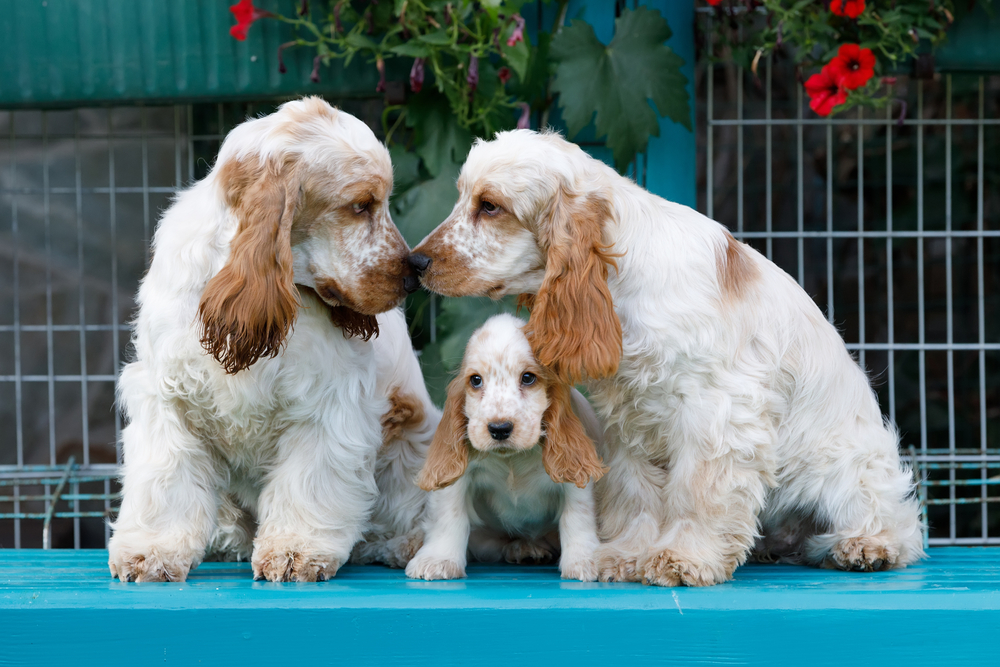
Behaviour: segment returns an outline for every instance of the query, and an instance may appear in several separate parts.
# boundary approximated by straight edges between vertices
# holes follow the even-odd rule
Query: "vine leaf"
[[[467,155],[472,143],[473,138],[470,132],[459,125],[446,100],[425,91],[412,97],[407,104],[406,125],[414,130],[414,150],[421,158],[427,171],[434,177],[438,176],[446,165],[453,163],[462,163]]]
[[[598,137],[605,136],[619,170],[624,170],[638,152],[644,150],[650,136],[659,136],[658,118],[648,100],[654,103],[659,113],[691,130],[691,114],[685,76],[680,72],[684,61],[663,43],[673,34],[660,12],[641,6],[633,11],[626,9],[616,21],[614,39],[606,46],[598,40],[592,27],[584,21],[575,20],[554,38],[551,47],[552,58],[558,63],[553,88],[559,95],[559,103],[571,137],[580,132],[596,114],[595,125]]]

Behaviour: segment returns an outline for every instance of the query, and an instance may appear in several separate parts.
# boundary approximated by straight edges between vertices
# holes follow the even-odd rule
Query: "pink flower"
[[[466,80],[471,90],[473,91],[477,88],[479,79],[479,74],[478,57],[474,55],[471,55]]]
[[[313,68],[310,76],[310,80],[314,83],[319,83],[320,81],[319,69],[321,62],[321,56],[317,55],[314,59]]]
[[[271,12],[265,11],[253,6],[253,0],[240,0],[240,2],[229,7],[230,11],[236,19],[237,24],[230,28],[230,35],[239,41],[244,41],[247,35],[247,31],[251,24],[260,19],[274,16]]]
[[[508,82],[511,77],[511,72],[508,67],[504,66],[498,70],[498,77],[500,80],[502,85],[504,85]]]
[[[815,74],[806,81],[804,85],[806,91],[810,98],[810,108],[822,116],[828,116],[836,106],[845,103],[847,96],[847,92],[831,74],[828,67],[824,67],[819,74]]]
[[[380,93],[385,92],[386,88],[385,63],[382,56],[377,56],[376,61],[376,65],[380,78],[375,91]]]
[[[515,14],[512,18],[515,23],[515,27],[507,41],[507,47],[513,47],[519,42],[523,41],[523,32],[525,25],[525,20],[519,14]]]
[[[531,112],[530,107],[525,101],[517,104],[521,109],[521,114],[517,123],[517,129],[530,129],[530,114]]]
[[[415,58],[410,73],[410,84],[412,92],[417,93],[421,91],[424,78],[424,72],[425,58]]]

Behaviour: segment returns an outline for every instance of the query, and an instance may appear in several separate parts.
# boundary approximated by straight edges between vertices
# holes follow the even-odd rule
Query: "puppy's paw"
[[[881,537],[866,536],[842,539],[832,549],[829,557],[824,564],[828,567],[844,570],[871,572],[890,569],[896,564],[899,556],[899,549]]]
[[[613,549],[604,548],[599,550],[595,557],[598,574],[598,581],[606,583],[614,583],[637,582],[641,581],[641,574],[637,566],[637,558],[625,555]]]
[[[197,565],[198,560],[193,553],[176,552],[150,545],[144,548],[131,548],[116,544],[113,540],[109,547],[109,567],[112,577],[116,577],[123,582],[184,582],[191,568]]]
[[[714,567],[709,564],[697,562],[691,559],[687,559],[667,549],[654,554],[641,564],[644,584],[670,587],[683,585],[688,586],[709,586],[726,581],[730,578],[735,567],[735,562],[731,568],[723,567]]]
[[[415,556],[423,545],[424,534],[422,530],[416,529],[387,541],[386,546],[386,565],[393,568],[404,568]]]
[[[423,579],[428,581],[466,578],[465,568],[463,564],[455,560],[437,558],[431,555],[422,555],[418,553],[407,565],[405,571],[407,577],[415,579]]]
[[[339,558],[329,555],[318,554],[308,548],[272,540],[260,540],[255,546],[251,561],[255,581],[262,579],[272,582],[309,582],[324,581],[335,576],[341,565]]]
[[[598,576],[598,570],[597,565],[593,558],[586,558],[574,559],[567,561],[564,556],[560,563],[561,578],[566,579],[573,579],[588,582],[596,581]]]
[[[552,563],[555,559],[555,554],[545,545],[536,541],[518,538],[510,541],[504,546],[502,551],[505,562],[517,564],[539,565]]]

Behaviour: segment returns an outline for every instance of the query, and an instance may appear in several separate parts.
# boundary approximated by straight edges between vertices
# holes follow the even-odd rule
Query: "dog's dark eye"
[[[474,388],[478,388],[482,387],[483,381],[482,376],[475,374],[469,378],[470,385]]]
[[[482,200],[481,205],[483,211],[488,215],[495,215],[500,211],[500,207],[493,203],[487,200]]]
[[[529,372],[525,372],[521,377],[521,381],[522,385],[527,386],[534,384],[537,378],[535,374]]]
[[[355,214],[359,215],[367,211],[371,205],[371,201],[358,202],[354,204],[352,208]]]

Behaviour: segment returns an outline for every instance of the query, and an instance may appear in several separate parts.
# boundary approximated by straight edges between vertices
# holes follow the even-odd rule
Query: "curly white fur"
[[[597,287],[606,284],[608,312],[579,312],[578,330],[543,331],[533,309],[529,328],[554,349],[553,340],[582,341],[584,360],[600,343],[616,352],[610,371],[583,367],[591,397],[606,424],[608,474],[597,486],[602,546],[598,555],[601,580],[640,580],[659,585],[709,585],[727,580],[753,551],[763,560],[788,559],[845,569],[872,570],[904,566],[923,556],[918,512],[910,472],[900,465],[896,429],[885,421],[865,375],[809,296],[785,273],[750,247],[737,243],[724,227],[691,209],[656,197],[554,134],[514,131],[474,146],[459,178],[460,198],[451,216],[413,251],[430,263],[421,280],[430,289],[447,295],[531,293],[565,321],[588,285],[569,295],[553,296],[590,256],[592,276],[612,252],[617,265]],[[597,322],[620,322],[621,356],[617,359],[617,340],[601,333]],[[594,248],[574,246],[594,228],[597,240]],[[541,362],[574,365],[574,359],[547,359],[535,348]],[[562,263],[553,269],[554,252]]]

